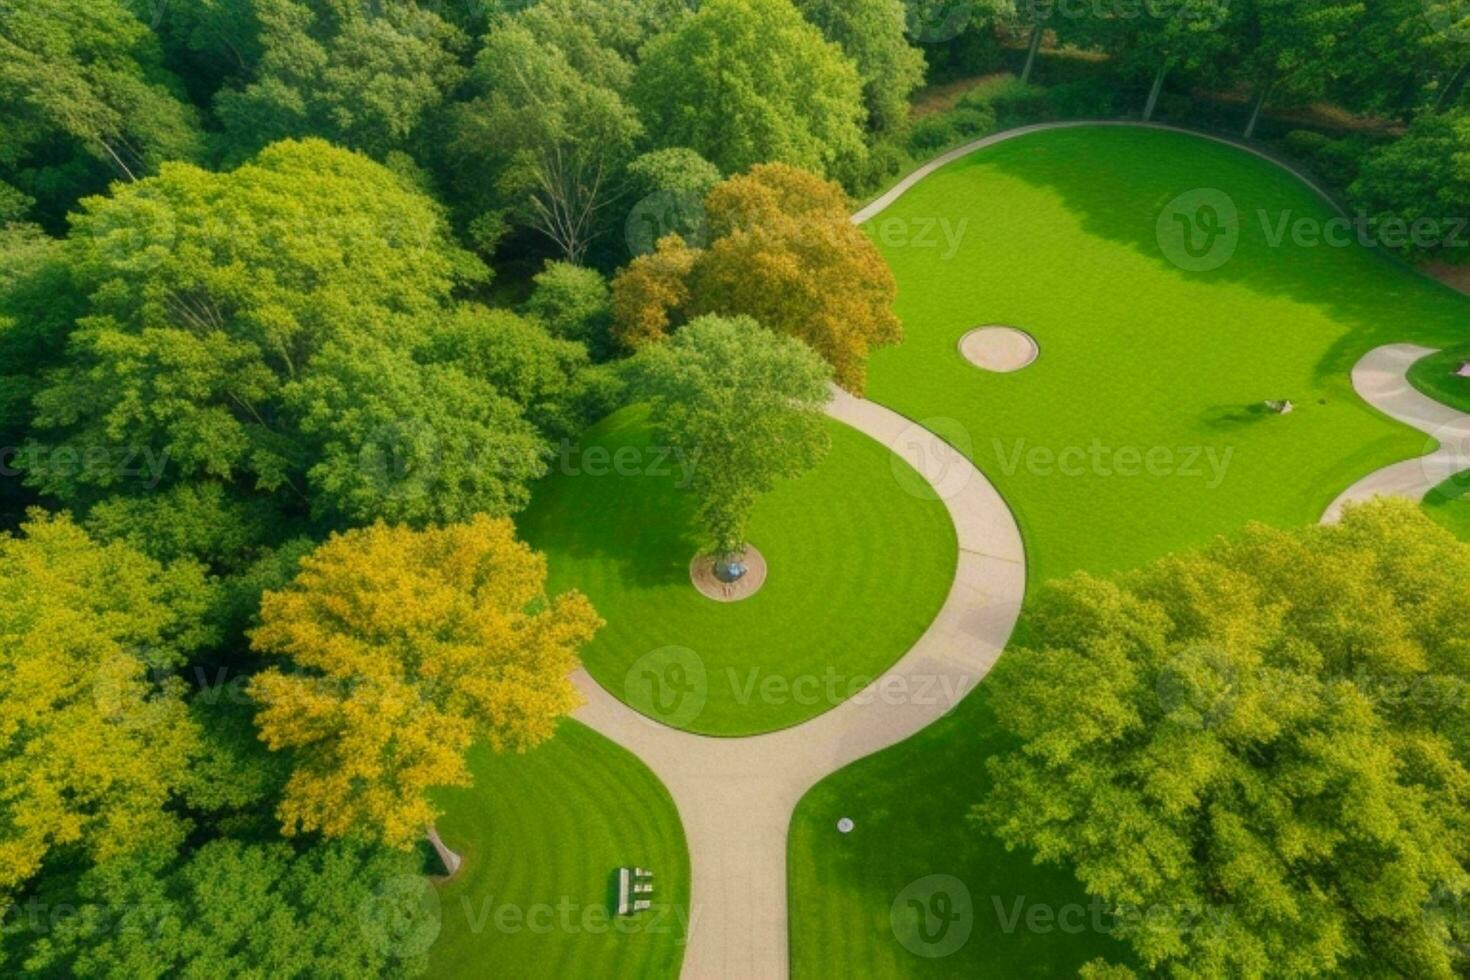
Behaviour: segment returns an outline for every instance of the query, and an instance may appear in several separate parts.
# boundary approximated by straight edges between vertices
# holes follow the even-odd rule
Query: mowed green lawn
[[[474,788],[443,791],[437,799],[446,814],[437,824],[446,843],[466,858],[459,875],[438,888],[442,928],[430,952],[431,978],[513,977],[525,980],[558,980],[565,977],[677,978],[689,919],[689,859],[681,825],[671,798],[657,778],[632,755],[578,723],[566,720],[554,740],[526,755],[494,755],[482,744],[471,752]],[[633,918],[616,918],[614,872],[624,864],[655,871],[654,908]]]
[[[886,448],[841,423],[828,422],[833,448],[823,463],[797,480],[784,482],[758,502],[748,536],[769,563],[769,580],[758,594],[738,603],[718,603],[699,594],[689,580],[689,563],[700,548],[684,468],[687,461],[653,447],[644,410],[636,407],[616,414],[591,430],[556,473],[539,486],[533,505],[518,521],[522,535],[548,558],[552,591],[581,589],[608,624],[582,654],[588,670],[607,690],[661,721],[697,732],[720,735],[750,734],[791,726],[836,706],[894,663],[922,635],[948,594],[957,558],[954,529],[941,502],[910,494],[919,478]],[[677,655],[677,688],[660,692],[670,647],[686,651]]]
[[[1368,349],[1398,340],[1441,346],[1457,342],[1470,318],[1468,300],[1368,251],[1270,241],[1283,217],[1324,222],[1333,214],[1313,192],[1273,165],[1227,146],[1169,132],[1097,127],[1041,133],[984,150],[929,177],[868,228],[897,274],[906,341],[873,358],[870,397],[952,436],[999,487],[1016,512],[1027,545],[1031,585],[1081,569],[1110,573],[1233,531],[1252,519],[1290,526],[1316,521],[1339,491],[1375,468],[1422,453],[1424,437],[1377,414],[1352,392],[1349,369]],[[795,976],[1065,976],[1117,944],[1092,924],[1087,898],[1065,869],[1039,869],[965,822],[967,808],[987,792],[984,761],[1002,743],[986,707],[984,685],[949,718],[910,740],[825,780],[800,805],[791,835],[791,943]],[[1226,191],[1240,216],[1234,258],[1212,272],[1184,272],[1163,254],[1156,230],[1169,202],[1200,187]],[[889,913],[907,885],[935,873],[955,876],[969,888],[973,933],[960,950],[936,959],[916,955],[898,941]],[[1034,334],[1043,352],[1036,364],[1013,376],[986,375],[959,358],[956,342],[970,328],[987,323],[1010,323]],[[1298,410],[1280,417],[1259,410],[1264,399],[1291,398]],[[846,838],[831,830],[837,815],[853,816],[859,829]],[[959,246],[948,259],[945,228]]]
[[[1470,412],[1470,378],[1458,377],[1457,370],[1462,363],[1470,360],[1470,347],[1460,345],[1444,349],[1417,362],[1409,372],[1409,379],[1421,392],[1462,412]],[[1470,473],[1463,473],[1439,485],[1425,498],[1424,507],[1429,516],[1464,540],[1470,541]],[[1470,447],[1461,447],[1461,452],[1470,451]]]

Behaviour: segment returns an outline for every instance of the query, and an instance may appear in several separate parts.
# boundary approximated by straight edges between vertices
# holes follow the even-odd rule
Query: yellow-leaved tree
[[[579,703],[570,675],[578,665],[577,651],[603,625],[587,599],[576,591],[548,598],[545,559],[516,538],[512,523],[480,516],[469,523],[419,531],[381,524],[333,536],[302,561],[300,571],[289,587],[262,597],[261,624],[251,635],[255,650],[288,659],[288,668],[271,667],[253,678],[249,692],[260,706],[255,719],[262,738],[272,750],[293,749],[294,767],[278,811],[285,833],[320,832],[329,837],[362,837],[405,849],[430,829],[437,815],[428,795],[433,787],[469,785],[471,778],[463,756],[474,740],[484,737],[495,750],[524,751],[553,737],[559,720]]]
[[[76,845],[95,861],[147,849],[166,849],[178,843],[182,827],[165,808],[197,745],[198,733],[184,700],[184,682],[173,673],[209,637],[202,620],[210,601],[210,586],[201,568],[188,562],[167,568],[121,544],[99,545],[65,515],[49,518],[37,510],[22,527],[23,536],[0,535],[0,893],[11,891],[36,873],[52,849]]]
[[[849,220],[847,197],[841,186],[786,164],[764,164],[715,186],[704,202],[711,245],[698,250],[671,236],[660,242],[657,251],[634,260],[613,282],[614,331],[622,345],[635,349],[663,339],[671,327],[703,315],[748,316],[771,330],[800,339],[829,362],[841,387],[860,395],[865,389],[869,353],[873,347],[899,343],[903,328],[892,309],[898,292],[894,276],[874,244]]]

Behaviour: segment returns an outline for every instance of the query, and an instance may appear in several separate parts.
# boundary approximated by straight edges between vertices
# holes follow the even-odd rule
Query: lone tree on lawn
[[[286,834],[318,831],[328,837],[361,837],[403,849],[425,834],[437,815],[427,796],[432,787],[470,784],[464,753],[480,737],[499,750],[525,751],[553,737],[559,720],[579,702],[569,676],[579,663],[576,652],[602,625],[587,599],[577,592],[547,598],[545,560],[515,538],[511,522],[481,517],[469,523],[421,531],[381,524],[333,536],[302,562],[300,573],[287,589],[262,596],[261,626],[251,634],[255,650],[288,658],[289,672],[272,667],[253,678],[249,693],[261,705],[255,722],[271,750],[294,749],[294,767],[278,811]]]
[[[1016,749],[988,761],[995,788],[975,812],[1008,846],[1035,850],[1036,860],[1070,864],[1088,890],[1116,911],[1119,932],[1153,974],[1173,976],[1463,976],[1470,965],[1470,697],[1470,549],[1406,502],[1383,502],[1352,510],[1339,527],[1283,531],[1256,525],[1199,553],[1176,555],[1114,582],[1081,574],[1046,589],[1033,611],[1030,648],[1008,652],[987,685],[1001,726],[1019,739]]]
[[[691,486],[698,499],[698,518],[717,560],[716,575],[729,582],[741,577],[739,558],[745,553],[747,522],[759,494],[769,491],[778,479],[795,477],[819,462],[830,446],[822,411],[829,398],[830,370],[821,358],[801,342],[770,332],[748,317],[725,318],[708,316],[691,321],[671,341],[646,348],[633,363],[638,395],[649,401],[655,437],[696,460]]]

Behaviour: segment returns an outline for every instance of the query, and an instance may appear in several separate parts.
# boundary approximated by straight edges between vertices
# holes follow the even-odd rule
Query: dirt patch
[[[976,366],[992,372],[1007,373],[1018,371],[1030,365],[1039,357],[1040,349],[1035,339],[1025,332],[1012,327],[997,325],[990,325],[971,330],[960,339],[959,348],[961,355]]]
[[[1463,293],[1470,295],[1470,264],[1452,264],[1440,262],[1427,263],[1423,268],[1426,273],[1441,282]]]

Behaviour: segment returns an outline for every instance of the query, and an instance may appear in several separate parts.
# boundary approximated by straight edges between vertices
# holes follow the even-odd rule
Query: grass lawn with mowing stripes
[[[956,162],[923,181],[868,227],[897,275],[906,341],[873,357],[869,397],[945,434],[996,483],[1017,514],[1026,544],[1031,585],[1082,569],[1102,574],[1132,567],[1258,520],[1283,526],[1314,523],[1341,490],[1378,467],[1423,453],[1424,435],[1377,414],[1351,389],[1350,367],[1374,346],[1404,341],[1439,347],[1458,342],[1470,317],[1470,300],[1364,248],[1305,247],[1275,236],[1283,218],[1324,223],[1335,214],[1319,196],[1281,169],[1237,149],[1182,134],[1142,129],[1090,127],[1040,133],[1003,143]],[[1007,854],[991,835],[966,823],[966,813],[987,791],[985,759],[1002,747],[981,687],[948,718],[911,739],[824,780],[799,806],[790,838],[792,960],[795,977],[1068,976],[1096,954],[1126,959],[1126,950],[1090,923],[1088,898],[1066,868],[1036,868],[1025,853]],[[970,894],[973,933],[953,954],[929,959],[900,943],[890,921],[895,902],[913,882],[938,873],[961,879]],[[1234,256],[1213,271],[1185,271],[1163,254],[1158,229],[1175,227],[1170,202],[1201,188],[1226,192],[1238,215]],[[1040,360],[1014,375],[985,374],[960,358],[956,342],[971,327],[999,323],[1029,331],[1040,343]],[[1281,417],[1262,410],[1267,399],[1291,399],[1297,411]],[[858,828],[846,838],[832,830],[838,816],[852,816]]]
[[[689,857],[674,803],[658,779],[632,755],[579,723],[567,720],[552,741],[525,755],[497,755],[477,744],[470,756],[474,787],[442,791],[437,799],[445,814],[437,824],[445,843],[465,858],[458,876],[438,887],[443,928],[430,953],[430,978],[512,977],[522,980],[558,980],[565,977],[628,977],[668,980],[678,977],[687,929],[690,889]],[[655,872],[654,909],[623,920],[615,916],[615,868],[626,864]]]
[[[910,492],[924,484],[909,466],[884,447],[843,424],[828,420],[833,450],[817,468],[760,498],[748,534],[769,564],[769,578],[758,594],[734,604],[706,599],[690,583],[689,562],[700,548],[680,459],[653,447],[643,408],[621,411],[592,429],[561,470],[540,484],[531,508],[517,521],[524,538],[548,556],[551,591],[582,590],[608,624],[582,654],[588,670],[610,692],[660,720],[704,734],[741,735],[775,730],[799,723],[834,707],[891,666],[925,631],[948,595],[957,561],[956,535],[942,502]],[[668,647],[683,647],[698,656],[685,662],[680,700],[666,701],[666,713],[636,690],[646,676],[647,656]]]

